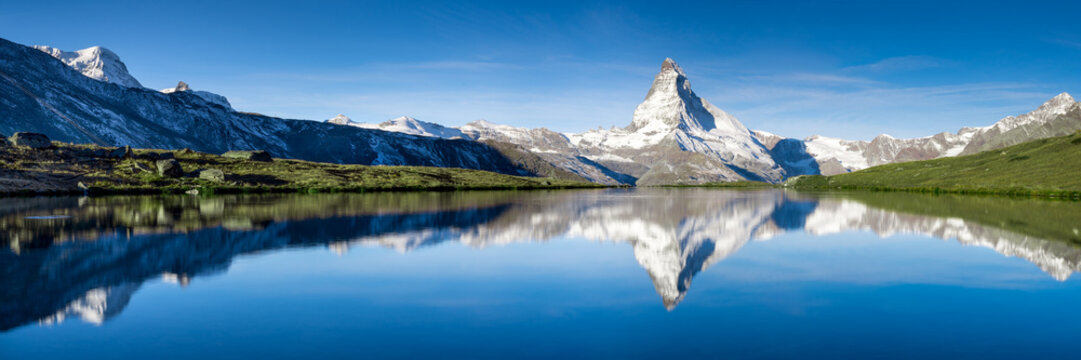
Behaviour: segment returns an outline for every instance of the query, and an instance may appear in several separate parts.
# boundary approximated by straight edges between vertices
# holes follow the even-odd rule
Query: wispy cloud
[[[947,60],[929,56],[915,55],[902,56],[886,58],[872,63],[847,67],[842,69],[842,71],[849,72],[861,72],[880,73],[910,71],[941,67],[945,66],[951,63]]]
[[[961,127],[987,125],[1003,117],[1030,111],[1055,94],[1035,84],[1023,83],[974,83],[930,86],[898,87],[887,84],[843,89],[791,84],[742,84],[723,91],[708,94],[715,104],[727,105],[729,110],[750,127],[760,128],[783,135],[798,137],[817,135],[862,139],[868,139],[881,133],[907,137],[924,136],[944,131],[955,132]]]
[[[747,82],[770,83],[783,83],[788,84],[792,83],[809,84],[813,84],[825,86],[836,85],[867,85],[878,84],[879,82],[868,78],[822,73],[784,73],[780,74],[742,76],[737,79]]]
[[[1052,39],[1046,40],[1047,42],[1064,46],[1077,49],[1081,49],[1081,41],[1066,39],[1061,38]]]

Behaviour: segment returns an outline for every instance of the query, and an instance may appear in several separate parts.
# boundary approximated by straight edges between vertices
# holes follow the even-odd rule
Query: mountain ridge
[[[189,148],[206,153],[222,153],[229,150],[266,150],[276,157],[344,164],[383,165],[409,165],[451,167],[492,171],[512,175],[530,175],[486,144],[462,140],[436,139],[376,130],[347,128],[310,121],[283,119],[236,111],[216,105],[189,91],[180,91],[167,94],[144,88],[132,88],[90,77],[42,51],[0,38],[0,102],[8,111],[0,112],[0,133],[8,134],[20,131],[39,132],[59,141],[105,145],[172,149]]]
[[[1069,94],[1063,92],[1029,113],[1007,117],[985,127],[965,127],[954,133],[945,132],[918,138],[900,139],[884,134],[869,140],[848,140],[815,135],[801,140],[746,128],[738,119],[695,94],[686,73],[673,59],[666,58],[627,126],[563,134],[543,128],[520,128],[478,120],[456,128],[404,116],[378,123],[356,122],[341,114],[320,124],[310,121],[279,119],[234,111],[224,96],[190,89],[184,82],[158,93],[171,98],[161,99],[145,93],[141,86],[118,91],[76,80],[70,75],[59,75],[73,90],[48,102],[33,93],[44,90],[29,84],[50,82],[40,77],[19,82],[9,75],[4,76],[13,85],[7,103],[16,109],[9,121],[0,123],[0,131],[41,131],[59,140],[170,148],[189,147],[209,152],[259,148],[271,151],[276,156],[340,163],[468,167],[520,175],[524,169],[500,161],[496,168],[483,164],[487,157],[507,157],[489,146],[497,143],[514,145],[512,157],[521,157],[521,151],[532,152],[530,168],[549,168],[535,164],[538,158],[555,168],[597,183],[639,185],[698,184],[713,182],[750,180],[777,183],[797,175],[843,173],[883,164],[957,156],[1081,130],[1081,116],[1070,110],[1081,107]],[[104,48],[95,47],[69,53],[41,46],[35,48],[81,74],[83,78],[117,85],[120,78],[130,77],[118,56]],[[437,146],[429,142],[460,141],[478,146],[450,159],[424,160],[435,152],[459,152],[458,146]],[[202,131],[190,120],[165,121],[177,117],[211,119]],[[358,138],[340,126],[369,131]],[[18,95],[28,93],[40,106]],[[53,86],[44,91],[66,92]],[[23,74],[25,67],[10,73]],[[512,147],[499,145],[505,152]]]

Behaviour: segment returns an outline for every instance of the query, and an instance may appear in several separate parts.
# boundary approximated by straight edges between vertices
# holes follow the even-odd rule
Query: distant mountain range
[[[646,96],[626,127],[565,134],[542,128],[530,129],[500,125],[481,120],[456,128],[402,116],[382,123],[355,122],[342,114],[324,122],[283,119],[235,111],[223,95],[192,90],[182,81],[177,87],[158,91],[143,88],[115,53],[99,46],[69,53],[46,46],[28,47],[0,39],[0,104],[0,133],[31,131],[45,133],[56,140],[156,148],[189,148],[210,153],[236,149],[264,149],[275,156],[325,162],[382,165],[419,165],[479,169],[517,175],[549,176],[553,174],[601,183],[647,185],[748,180],[779,182],[794,175],[843,173],[883,164],[969,154],[1047,137],[1065,135],[1081,129],[1081,105],[1064,92],[1028,114],[1005,118],[987,127],[967,127],[956,132],[911,139],[898,139],[883,134],[870,141],[840,139],[818,136],[798,140],[747,128],[734,117],[694,94],[685,72],[672,59],[665,59]]]
[[[989,126],[961,128],[956,134],[945,132],[921,138],[899,139],[883,134],[869,141],[813,136],[803,139],[788,138],[760,130],[748,130],[736,118],[698,97],[692,90],[684,72],[674,61],[666,58],[643,103],[636,109],[630,126],[608,130],[592,130],[582,133],[557,133],[543,128],[527,129],[476,121],[456,129],[403,116],[378,124],[331,121],[338,124],[435,137],[492,140],[520,145],[550,160],[554,164],[596,182],[609,183],[616,182],[646,185],[744,180],[776,182],[791,176],[813,174],[833,175],[885,164],[973,154],[1033,140],[1070,134],[1081,129],[1081,104],[1066,93],[1059,94],[1030,113],[1005,118]],[[600,174],[580,171],[595,166]]]

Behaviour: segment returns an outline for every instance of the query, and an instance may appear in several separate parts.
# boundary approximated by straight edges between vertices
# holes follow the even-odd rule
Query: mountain
[[[714,106],[694,93],[684,71],[672,59],[665,59],[644,101],[636,108],[630,126],[608,130],[593,130],[580,134],[569,135],[571,141],[586,157],[638,179],[637,184],[648,185],[679,183],[701,183],[719,181],[754,180],[777,182],[785,177],[784,170],[773,161],[767,150],[736,118]]]
[[[472,122],[457,129],[460,133],[446,132],[447,128],[436,128],[436,124],[420,122],[412,123],[409,118],[400,118],[377,125],[380,129],[442,137],[457,136],[478,141],[495,141],[517,145],[542,157],[554,166],[596,182],[647,185],[682,183],[693,184],[719,181],[752,180],[779,182],[786,177],[785,168],[774,161],[769,151],[736,118],[697,96],[682,68],[671,59],[665,59],[644,100],[635,110],[631,123],[626,127],[572,134],[560,133],[543,128],[531,129],[495,124],[482,120]],[[367,128],[373,126],[350,124]]]
[[[1061,93],[1031,112],[1014,117],[1007,117],[990,126],[976,129],[970,129],[973,133],[972,138],[960,154],[964,155],[977,153],[981,151],[996,149],[1037,139],[1070,134],[1081,129],[1081,103],[1077,102],[1067,93]]]
[[[848,140],[819,136],[813,136],[804,140],[808,154],[812,156],[818,164],[823,175],[834,175],[879,165],[966,155],[1050,137],[1067,135],[1081,129],[1081,105],[1066,93],[1061,93],[1031,112],[1017,116],[1006,117],[991,125],[983,127],[965,127],[954,133],[943,132],[932,136],[908,139],[899,139],[883,134],[870,141]],[[760,131],[759,142],[779,141]],[[784,158],[774,158],[779,162],[784,162]]]
[[[220,153],[230,150],[266,150],[276,157],[335,163],[382,165],[413,165],[477,169],[516,175],[531,175],[488,145],[466,140],[451,140],[299,120],[292,120],[238,112],[190,91],[175,91],[164,93],[140,87],[128,87],[113,83],[123,78],[117,70],[124,68],[116,56],[100,48],[100,59],[116,59],[115,63],[106,60],[101,63],[102,77],[92,77],[46,52],[0,39],[0,107],[0,133],[7,134],[19,131],[39,132],[59,141],[105,145],[171,149],[188,148],[203,152]]]
[[[462,138],[462,134],[460,130],[453,128],[449,128],[438,124],[421,121],[411,117],[405,116],[396,118],[377,124],[355,122],[340,114],[334,118],[327,120],[327,122],[335,124],[352,126],[362,128],[396,132],[420,136],[444,138],[447,139]]]
[[[870,140],[849,140],[815,135],[805,139],[788,138],[760,130],[750,131],[735,118],[694,93],[683,69],[671,59],[665,59],[644,100],[636,109],[630,125],[620,128],[591,130],[583,133],[560,133],[543,128],[529,129],[496,124],[481,119],[458,128],[463,138],[515,144],[540,156],[553,166],[577,174],[593,182],[650,185],[680,183],[689,184],[719,181],[752,180],[775,182],[797,175],[819,174],[830,175],[844,173],[879,165],[956,156],[1048,137],[1067,135],[1081,128],[1081,105],[1066,93],[1060,94],[1030,113],[1006,118],[987,127],[965,127],[954,133],[945,132],[920,138],[900,139],[884,134]],[[377,126],[384,130],[417,133],[418,126],[398,126],[392,121]],[[421,122],[430,129],[440,125]],[[440,136],[437,132],[426,131],[427,136]]]
[[[881,165],[862,170],[825,177],[819,176],[800,177],[786,182],[786,186],[806,187],[900,189],[928,191],[949,191],[983,193],[1033,194],[1073,197],[1081,196],[1081,130],[1070,135],[1034,140],[1020,144],[986,151],[975,154],[929,160]],[[1075,109],[1073,115],[1081,115],[1081,109]]]
[[[115,53],[105,48],[97,46],[71,52],[64,51],[47,46],[38,45],[33,47],[46,53],[73,68],[89,78],[112,83],[131,88],[140,88],[144,87],[129,73],[126,66]]]
[[[815,136],[804,139],[785,138],[762,130],[750,131],[734,117],[694,93],[687,75],[675,61],[666,58],[627,127],[592,130],[580,133],[561,133],[543,128],[520,128],[479,120],[454,128],[405,116],[378,123],[356,122],[341,114],[322,124],[235,112],[225,96],[191,89],[183,82],[156,95],[147,93],[114,53],[98,46],[70,53],[43,46],[36,48],[84,75],[80,80],[39,56],[23,56],[19,45],[4,41],[6,83],[0,82],[0,90],[10,94],[0,100],[13,111],[0,115],[0,132],[27,131],[43,132],[58,140],[144,147],[172,148],[187,147],[211,153],[233,149],[266,149],[276,156],[341,163],[462,167],[516,174],[554,174],[606,184],[660,185],[752,180],[776,183],[793,176],[812,174],[834,175],[879,165],[971,154],[1043,138],[1065,135],[1081,128],[1081,105],[1064,92],[1028,114],[1008,117],[987,127],[965,127],[954,133],[945,132],[920,138],[900,139],[883,134],[869,141]],[[106,87],[103,82],[118,84],[120,88]]]
[[[201,98],[209,103],[221,106],[232,111],[232,107],[226,97],[212,92],[191,90],[188,84],[182,81],[180,81],[176,87],[172,88],[162,89],[161,92],[165,94],[170,94],[180,92],[188,92]]]
[[[342,114],[339,114],[334,117],[326,120],[325,122],[332,124],[341,125],[350,125],[354,126],[359,123],[355,122],[349,117]]]

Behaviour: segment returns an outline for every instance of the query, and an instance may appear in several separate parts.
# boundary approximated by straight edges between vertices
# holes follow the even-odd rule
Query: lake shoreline
[[[136,195],[202,193],[345,193],[433,191],[575,189],[614,187],[609,185],[562,179],[509,175],[479,170],[417,166],[347,165],[272,158],[264,151],[234,151],[219,155],[203,153],[187,149],[174,150],[138,149],[57,142],[45,142],[38,147],[16,146],[5,141],[0,147],[0,197],[55,195]]]

